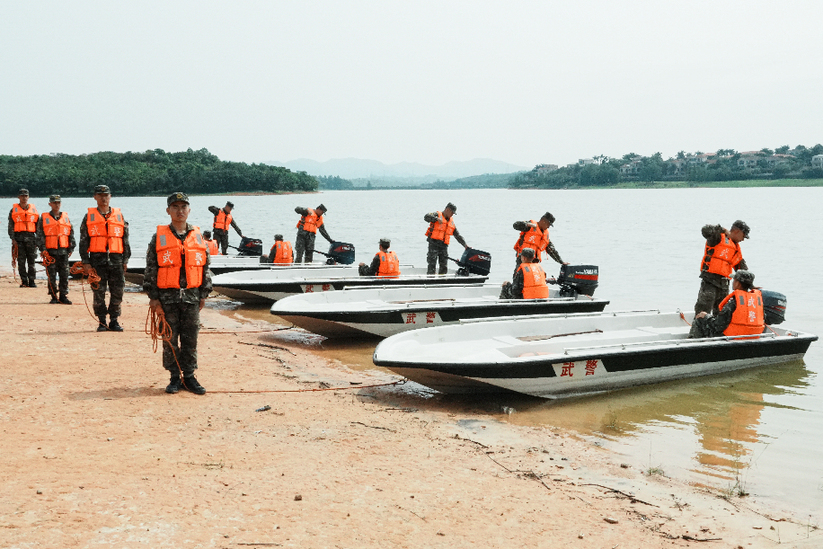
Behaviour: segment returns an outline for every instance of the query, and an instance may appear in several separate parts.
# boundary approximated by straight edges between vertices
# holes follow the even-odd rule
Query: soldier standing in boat
[[[309,208],[296,207],[294,211],[302,216],[296,226],[298,230],[295,241],[295,263],[311,263],[313,259],[313,255],[316,235],[318,231],[330,244],[334,242],[327,232],[324,225],[323,215],[327,212],[327,208],[321,203],[317,208],[313,209]]]
[[[123,332],[122,328],[118,321],[120,315],[125,283],[124,275],[131,252],[129,242],[129,228],[119,208],[110,208],[111,191],[108,185],[97,185],[94,189],[94,198],[97,203],[97,208],[89,208],[81,223],[80,230],[79,251],[85,272],[87,276],[93,268],[100,278],[97,288],[93,288],[93,312],[99,319],[98,332],[112,331]],[[107,289],[110,293],[110,300],[107,308],[105,298]],[[110,321],[105,322],[108,313]]]
[[[360,262],[358,270],[360,276],[374,276],[390,278],[394,278],[400,276],[399,261],[395,252],[389,250],[391,243],[390,239],[382,237],[379,241],[379,251],[374,257],[370,265]]]
[[[28,203],[29,191],[23,187],[18,193],[19,203],[14,205],[10,212],[8,222],[8,233],[13,245],[17,247],[17,266],[21,281],[20,287],[36,287],[35,279],[36,275],[35,263],[37,255],[36,234],[36,226],[39,215],[35,206]]]
[[[719,313],[709,317],[707,311],[702,311],[696,314],[689,333],[689,338],[697,338],[716,337],[721,335],[730,336],[755,335],[763,332],[765,328],[763,299],[760,290],[754,287],[754,274],[746,270],[740,269],[733,275],[733,291],[724,298],[720,305]]]
[[[43,257],[43,262],[46,266],[48,281],[48,291],[51,298],[50,304],[73,304],[68,298],[69,286],[69,258],[76,246],[73,227],[67,214],[61,211],[61,195],[50,195],[49,200],[51,211],[43,214],[38,221],[36,230],[38,247]],[[53,261],[47,262],[46,257],[50,257]]]
[[[568,263],[563,261],[549,237],[549,229],[555,221],[555,217],[549,212],[545,212],[538,222],[532,220],[528,221],[518,221],[513,224],[514,229],[521,232],[513,248],[517,254],[515,271],[519,267],[521,260],[520,252],[526,248],[530,248],[534,250],[534,262],[541,263],[541,254],[545,251],[548,256],[561,265],[568,265]]]
[[[209,211],[214,214],[213,229],[213,234],[214,238],[220,246],[222,250],[222,254],[226,256],[229,245],[228,236],[228,228],[232,227],[242,239],[243,235],[239,228],[231,215],[234,205],[231,201],[227,201],[225,206],[221,210],[214,206],[209,206]]]
[[[428,213],[424,215],[424,221],[428,222],[429,226],[425,234],[428,242],[427,261],[427,275],[435,275],[435,267],[439,263],[438,275],[448,274],[448,247],[451,235],[465,248],[469,247],[457,230],[452,218],[456,213],[456,206],[450,201],[442,211]]]
[[[742,220],[736,220],[732,225],[731,229],[727,230],[720,225],[705,225],[702,229],[702,234],[706,241],[700,273],[701,283],[697,300],[694,309],[696,314],[703,312],[711,312],[716,316],[719,311],[719,306],[729,292],[729,280],[733,271],[748,268],[741,251],[740,244],[743,240],[749,238],[750,227]]]

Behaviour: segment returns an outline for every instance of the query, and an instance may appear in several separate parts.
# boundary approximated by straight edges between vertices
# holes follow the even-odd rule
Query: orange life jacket
[[[215,217],[213,224],[213,229],[219,229],[224,231],[228,231],[228,229],[231,225],[233,219],[230,213],[226,213],[222,207]]]
[[[219,248],[216,241],[212,240],[205,240],[206,245],[210,255],[221,255]]]
[[[24,209],[18,204],[13,205],[11,217],[14,223],[13,232],[36,232],[36,223],[39,216],[37,209],[33,204],[28,204],[28,209]]]
[[[195,226],[182,243],[168,225],[157,226],[156,248],[158,267],[157,288],[180,288],[180,269],[185,263],[185,269],[187,288],[199,287],[203,281],[203,268],[206,264],[206,246],[199,228]]]
[[[123,217],[119,208],[111,208],[108,219],[101,214],[96,208],[89,208],[87,214],[86,223],[90,241],[88,252],[115,253],[124,253],[123,239],[125,228],[125,223]]]
[[[711,247],[706,243],[703,259],[701,263],[701,272],[707,272],[717,274],[729,278],[733,271],[733,269],[742,259],[742,254],[739,244],[732,241],[727,235],[723,234],[719,243],[715,246]]]
[[[49,212],[42,214],[42,220],[43,232],[45,236],[45,247],[48,249],[68,248],[72,225],[67,214],[63,212],[57,221]]]
[[[514,246],[514,250],[519,254],[524,248],[532,248],[535,252],[535,259],[539,262],[541,253],[547,248],[549,241],[549,232],[547,228],[545,231],[539,228],[534,220],[530,220],[531,227],[527,231],[521,232],[519,237]]]
[[[542,268],[537,263],[521,263],[518,269],[523,275],[523,299],[539,299],[548,298],[549,292],[546,280],[546,275]]]
[[[316,210],[308,208],[308,215],[302,215],[296,226],[297,228],[313,233],[317,233],[317,228],[323,225],[322,215],[317,214]]]
[[[395,278],[400,275],[399,260],[393,251],[386,252],[380,251],[377,254],[380,260],[379,269],[377,273],[377,277]]]
[[[733,336],[756,334],[762,333],[765,328],[763,302],[760,290],[754,290],[750,291],[740,290],[735,290],[722,301],[719,307],[721,310],[730,299],[736,299],[736,307],[729,325],[724,331],[724,335]],[[756,339],[754,338],[742,338],[745,339]]]
[[[451,217],[447,222],[442,212],[437,211],[438,220],[430,223],[425,235],[433,240],[443,241],[447,246],[450,241],[450,236],[455,232],[455,225]]]
[[[276,241],[272,247],[272,251],[276,250],[273,260],[274,264],[293,264],[293,257],[291,243],[287,241]]]

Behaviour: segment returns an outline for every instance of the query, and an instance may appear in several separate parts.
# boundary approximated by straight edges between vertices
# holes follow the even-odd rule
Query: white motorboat
[[[386,337],[408,330],[454,324],[469,319],[519,315],[588,312],[602,311],[609,301],[551,287],[549,299],[500,299],[500,285],[480,284],[412,286],[345,287],[342,291],[298,294],[280,299],[271,308],[271,313],[312,332],[328,337],[372,336]]]
[[[692,315],[644,311],[522,317],[487,321],[465,321],[460,324],[401,333],[381,341],[374,352],[374,362],[425,386],[447,393],[464,393],[509,391],[547,398],[578,395],[684,378],[715,374],[763,365],[801,360],[816,335],[770,326],[761,335],[687,339]]]

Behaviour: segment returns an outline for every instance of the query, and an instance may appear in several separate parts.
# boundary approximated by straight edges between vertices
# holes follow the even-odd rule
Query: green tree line
[[[97,184],[109,185],[114,193],[121,196],[140,196],[165,195],[180,190],[195,194],[212,194],[246,192],[304,192],[317,190],[318,181],[304,172],[293,172],[285,168],[266,165],[223,161],[204,148],[173,153],[158,149],[141,152],[104,152],[82,155],[54,154],[49,155],[17,156],[0,155],[0,196],[16,196],[19,188],[27,188],[34,197],[58,194],[65,196],[88,196]]]

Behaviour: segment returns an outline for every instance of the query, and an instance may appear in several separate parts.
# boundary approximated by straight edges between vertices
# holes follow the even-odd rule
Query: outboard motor
[[[487,252],[471,248],[466,248],[463,253],[461,258],[457,263],[460,267],[457,272],[457,276],[467,276],[472,275],[488,276],[491,268],[491,254]]]
[[[594,265],[561,265],[560,273],[555,283],[561,286],[560,295],[565,297],[569,297],[579,294],[593,296],[594,292],[598,285],[599,275],[599,267]]]
[[[241,237],[240,245],[237,247],[239,255],[246,256],[262,256],[262,239],[254,239],[245,237]]]
[[[348,265],[353,263],[355,259],[355,249],[354,245],[350,243],[338,242],[335,241],[331,243],[328,254],[324,254],[329,258],[327,262],[329,264],[336,264],[336,263]]]
[[[787,299],[785,295],[774,291],[764,290],[760,289],[763,301],[764,313],[764,322],[768,325],[776,325],[782,323],[785,319],[785,315]]]

